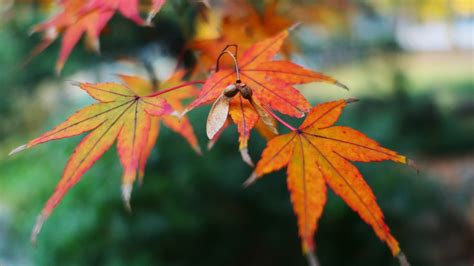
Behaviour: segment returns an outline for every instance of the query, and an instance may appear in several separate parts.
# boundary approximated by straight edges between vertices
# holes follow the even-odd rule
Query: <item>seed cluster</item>
[[[238,81],[235,83],[230,85],[225,88],[223,94],[227,97],[232,98],[240,92],[241,96],[245,99],[250,100],[252,97],[253,93],[251,88],[244,83]]]

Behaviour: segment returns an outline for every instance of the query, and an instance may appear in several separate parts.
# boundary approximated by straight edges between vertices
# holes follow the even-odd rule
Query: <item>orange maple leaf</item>
[[[197,73],[211,69],[218,56],[220,49],[227,44],[236,44],[242,49],[247,49],[256,42],[273,36],[295,24],[295,22],[287,17],[279,15],[277,11],[278,4],[277,1],[270,1],[265,3],[265,8],[261,14],[250,4],[245,0],[239,0],[237,1],[229,1],[225,3],[222,19],[217,20],[221,25],[214,25],[216,20],[201,22],[202,27],[206,32],[206,28],[218,28],[220,33],[217,38],[201,37],[199,32],[197,33],[198,37],[188,44],[188,48],[198,52],[199,56],[199,62],[193,72]],[[292,43],[286,42],[282,50],[284,54],[288,55],[289,51],[293,49]],[[207,12],[215,12],[212,8]]]
[[[214,106],[219,108],[211,110],[210,117],[215,112],[222,112],[222,114],[212,117],[220,119],[213,126],[212,133],[217,134],[219,127],[223,126],[228,113],[238,129],[241,154],[245,161],[250,164],[247,148],[251,130],[264,114],[255,109],[255,105],[262,106],[264,110],[270,111],[270,109],[276,110],[281,113],[295,117],[301,117],[312,107],[302,94],[291,85],[313,82],[328,82],[344,87],[341,83],[330,77],[304,68],[289,61],[270,61],[277,54],[288,35],[288,31],[283,31],[275,36],[257,43],[246,50],[234,68],[228,68],[217,71],[208,78],[199,95],[190,105],[185,112],[202,105],[216,101]],[[241,94],[224,97],[223,93],[228,86],[240,84],[236,87],[249,87],[254,104]],[[212,134],[207,134],[212,139]]]
[[[187,96],[176,94],[170,96],[170,103],[163,96],[176,90],[199,82],[189,82],[164,90],[149,94],[150,86],[142,80],[128,76],[120,76],[128,86],[115,83],[101,83],[97,84],[83,83],[79,84],[80,88],[84,90],[99,102],[88,106],[77,112],[50,131],[13,150],[10,155],[48,141],[71,137],[90,131],[77,146],[69,159],[59,183],[38,218],[32,234],[33,243],[43,224],[67,192],[71,188],[79,181],[82,176],[112,145],[117,139],[117,148],[120,160],[123,167],[122,196],[126,207],[130,208],[129,202],[133,184],[137,176],[142,177],[146,162],[158,135],[159,120],[163,120],[165,124],[182,135],[197,149],[197,143],[188,120],[178,121],[168,117],[173,111],[173,107],[182,108],[179,100]],[[182,78],[183,73],[179,72],[163,84],[174,84]]]
[[[32,57],[38,54],[48,47],[58,36],[61,32],[63,35],[60,52],[56,67],[58,74],[62,69],[67,59],[75,46],[83,34],[86,34],[89,47],[96,51],[99,51],[99,35],[112,17],[117,11],[125,17],[140,25],[149,24],[154,15],[160,10],[166,0],[153,0],[151,9],[146,23],[140,16],[139,11],[139,0],[64,0],[60,2],[64,10],[49,20],[34,27],[32,32],[44,32],[44,36],[43,40],[32,52]]]
[[[192,126],[188,118],[186,117],[179,118],[173,115],[165,115],[167,116],[156,117],[152,117],[152,125],[157,126],[153,130],[155,138],[149,138],[149,140],[154,142],[147,144],[151,149],[154,145],[157,135],[158,135],[160,122],[163,122],[164,125],[182,136],[198,154],[202,154]],[[121,79],[128,87],[133,88],[141,95],[148,95],[154,92],[159,92],[163,90],[160,88],[170,88],[183,83],[183,79],[185,75],[185,71],[179,70],[167,80],[159,84],[158,90],[154,89],[152,84],[148,81],[140,77],[125,75],[118,75]],[[193,98],[198,95],[198,90],[192,86],[187,87],[177,90],[171,91],[163,95],[159,95],[156,97],[163,97],[171,106],[175,111],[180,112],[184,111],[183,101]],[[144,171],[144,167],[140,170],[140,171]]]
[[[378,237],[388,245],[393,255],[403,260],[404,256],[400,251],[399,243],[392,235],[388,227],[385,223],[383,214],[372,191],[358,170],[350,161],[364,162],[390,160],[399,163],[408,164],[407,158],[381,146],[376,142],[365,135],[351,128],[342,126],[332,126],[338,119],[344,107],[354,100],[339,100],[318,105],[313,108],[301,126],[290,133],[276,137],[269,141],[253,173],[245,184],[249,185],[265,174],[272,172],[287,166],[287,182],[290,193],[294,211],[298,219],[298,227],[304,253],[311,255],[314,249],[313,237],[316,231],[318,221],[321,216],[326,200],[326,184],[351,207],[368,224],[372,227]]]

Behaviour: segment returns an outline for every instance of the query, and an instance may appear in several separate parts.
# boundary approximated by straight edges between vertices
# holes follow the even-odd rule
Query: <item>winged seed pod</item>
[[[221,131],[228,119],[231,100],[236,96],[240,94],[241,97],[246,100],[257,113],[258,117],[271,132],[276,135],[278,132],[272,118],[262,106],[255,102],[252,96],[253,92],[251,88],[238,80],[236,82],[226,87],[222,93],[213,104],[210,111],[207,119],[206,130],[207,135],[210,140],[214,139],[217,133]],[[253,163],[246,147],[240,149],[240,151],[243,161],[249,165],[253,167]]]

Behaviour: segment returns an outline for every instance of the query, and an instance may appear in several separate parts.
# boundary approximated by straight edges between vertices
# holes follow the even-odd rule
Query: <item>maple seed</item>
[[[241,84],[240,83],[238,88],[243,98],[249,100],[252,98],[253,93],[251,88],[249,87],[244,83]]]
[[[239,90],[235,84],[232,84],[230,85],[224,89],[224,90],[223,94],[227,97],[231,98],[235,96],[239,91]]]
[[[278,131],[275,124],[274,125],[274,121],[272,117],[269,113],[269,111],[258,104],[251,98],[250,97],[249,101],[252,106],[257,112],[259,116],[259,118],[263,123],[270,131],[272,134],[277,135],[278,135]]]
[[[229,111],[229,103],[231,98],[223,94],[216,100],[212,106],[207,119],[206,129],[206,133],[209,139],[213,140],[213,138],[219,131],[224,125],[227,119]]]
[[[312,82],[325,82],[341,86],[337,80],[323,74],[304,68],[287,60],[272,60],[281,49],[281,47],[288,36],[288,31],[284,30],[270,38],[261,41],[250,46],[242,55],[237,63],[237,45],[229,44],[220,52],[217,59],[214,73],[209,76],[198,97],[187,107],[187,111],[212,102],[223,96],[223,91],[231,84],[238,85],[245,82],[251,89],[253,94],[250,100],[243,97],[246,92],[241,92],[241,97],[232,98],[229,102],[228,116],[220,117],[230,121],[237,125],[241,150],[247,148],[251,131],[258,125],[267,126],[272,135],[277,133],[275,123],[276,119],[272,112],[274,110],[286,115],[301,118],[312,106],[305,98],[293,85],[304,84]],[[224,69],[220,69],[220,60],[225,56],[229,56],[234,63],[232,67],[228,66]],[[293,127],[285,123],[290,130],[295,131]]]

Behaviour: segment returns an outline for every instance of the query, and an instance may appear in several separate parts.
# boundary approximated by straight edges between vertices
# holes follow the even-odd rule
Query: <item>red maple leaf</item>
[[[157,139],[160,119],[168,126],[183,135],[190,144],[198,151],[198,146],[191,125],[187,119],[179,120],[169,117],[175,106],[179,111],[182,107],[180,101],[196,92],[193,88],[179,92],[175,90],[200,82],[188,82],[150,94],[152,87],[141,79],[129,76],[121,76],[127,86],[116,83],[101,83],[97,84],[83,83],[79,84],[80,88],[84,90],[98,102],[88,106],[72,115],[64,122],[37,138],[13,150],[10,155],[48,141],[72,137],[90,131],[77,146],[68,161],[58,185],[39,216],[32,234],[32,238],[34,242],[44,222],[68,191],[80,180],[83,175],[113,144],[117,139],[117,149],[123,169],[122,194],[126,207],[130,208],[129,202],[133,184],[138,176],[142,179],[147,159]],[[181,79],[184,73],[178,72],[168,81],[164,82],[164,85],[176,85]],[[168,104],[166,95],[170,93]]]
[[[64,10],[49,20],[34,27],[32,32],[44,32],[44,40],[32,51],[32,57],[41,52],[51,44],[57,38],[59,34],[63,34],[60,53],[56,66],[56,70],[59,74],[71,52],[84,33],[87,38],[87,42],[89,47],[96,51],[99,51],[99,38],[100,34],[109,21],[116,12],[140,25],[150,24],[152,18],[161,8],[166,0],[154,0],[146,22],[140,17],[139,8],[139,0],[63,0],[60,3]]]

